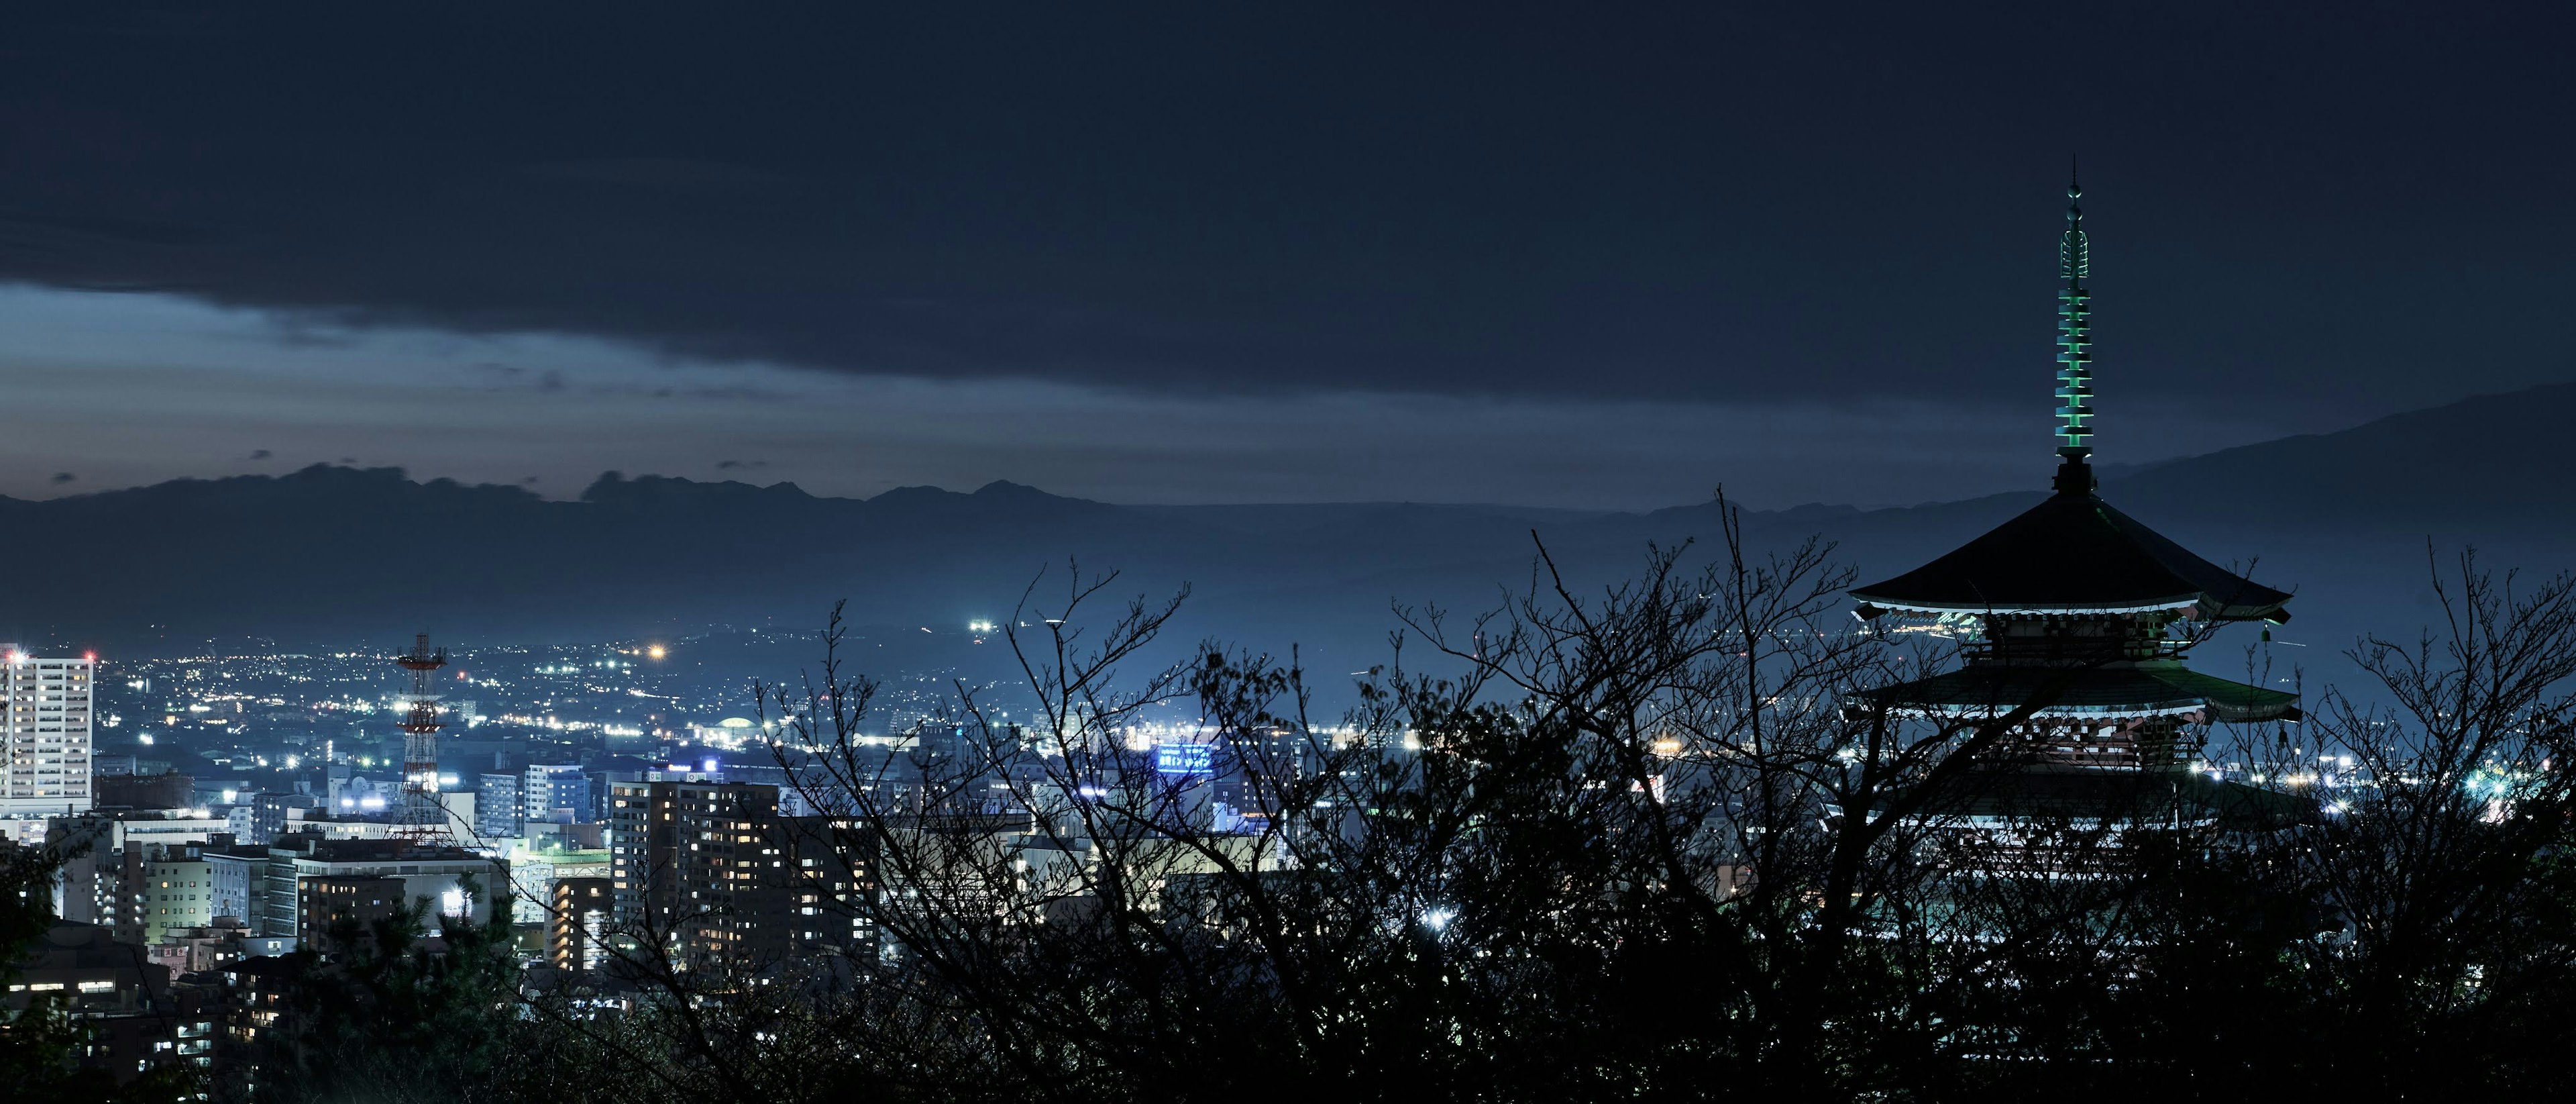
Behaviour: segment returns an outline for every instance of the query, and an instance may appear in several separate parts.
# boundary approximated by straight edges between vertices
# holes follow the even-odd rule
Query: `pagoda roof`
[[[1911,572],[1851,591],[1865,619],[1889,611],[1936,613],[2115,614],[2190,608],[2214,619],[2287,621],[2289,593],[2258,584],[2200,557],[2116,509],[2089,490],[2062,489],[2048,499],[1963,546]]]
[[[1971,666],[1912,682],[1860,691],[1858,696],[1878,707],[1955,716],[2000,716],[2034,703],[2033,718],[2106,720],[2202,713],[2223,723],[2301,719],[2297,695],[2202,674],[2173,659],[2079,667],[1988,664]]]

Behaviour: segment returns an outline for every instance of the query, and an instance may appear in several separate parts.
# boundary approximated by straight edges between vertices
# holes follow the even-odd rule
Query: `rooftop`
[[[1862,617],[1872,618],[1891,611],[1929,613],[2120,614],[2186,609],[2213,619],[2287,621],[2289,593],[2258,584],[2198,556],[2106,503],[2092,489],[2089,468],[2074,460],[2080,481],[2061,475],[2058,494],[1957,549],[1913,571],[1851,591]]]

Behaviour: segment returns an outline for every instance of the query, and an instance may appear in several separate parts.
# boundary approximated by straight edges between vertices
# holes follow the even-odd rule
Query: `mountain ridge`
[[[1107,504],[998,480],[971,491],[903,486],[866,498],[818,497],[787,481],[764,485],[606,472],[573,500],[544,499],[522,487],[411,479],[398,469],[315,465],[280,475],[191,479],[42,500],[0,499],[0,524],[45,536],[54,585],[0,593],[0,637],[164,650],[206,636],[261,636],[292,641],[399,639],[427,624],[448,635],[500,640],[602,639],[719,623],[817,624],[832,602],[847,597],[859,623],[929,627],[1006,616],[1037,577],[1036,602],[1054,601],[1069,563],[1124,572],[1118,593],[1167,593],[1189,583],[1195,595],[1173,635],[1305,644],[1355,668],[1384,652],[1394,604],[1489,607],[1503,585],[1528,583],[1535,540],[1586,586],[1633,574],[1650,542],[1709,555],[1720,530],[1714,501],[1641,512],[1421,503],[1172,506]],[[2576,559],[2576,466],[2549,434],[2576,412],[2576,385],[2551,385],[2390,416],[2337,432],[2291,437],[2110,473],[2101,492],[2123,510],[2219,563],[2257,561],[2264,581],[2300,591],[2300,626],[2353,627],[2336,612],[2389,608],[2392,594],[2421,587],[2427,541],[2489,547],[2500,563],[2556,572]],[[1747,539],[1766,549],[1821,535],[1862,574],[1899,572],[1959,544],[2043,498],[2049,458],[2035,449],[2030,491],[1878,509],[1822,504],[1742,512]]]

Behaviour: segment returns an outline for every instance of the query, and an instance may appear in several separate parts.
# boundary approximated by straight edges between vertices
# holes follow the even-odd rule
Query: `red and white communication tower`
[[[438,798],[439,776],[436,733],[441,727],[437,703],[440,696],[431,692],[431,675],[449,662],[444,648],[431,650],[427,633],[418,634],[410,652],[396,656],[394,662],[411,673],[412,689],[406,700],[406,714],[401,727],[405,734],[404,802],[395,831],[398,837],[421,842],[447,842],[453,839],[448,826],[448,811]]]

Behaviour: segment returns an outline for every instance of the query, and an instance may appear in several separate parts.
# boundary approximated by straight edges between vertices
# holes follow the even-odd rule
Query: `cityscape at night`
[[[1006,5],[34,5],[0,14],[0,1101],[54,1104],[1054,1104],[1294,1101],[2559,1099],[2576,1093],[2576,594],[2576,374],[2554,322],[2576,284],[2566,12],[2400,3],[2119,8]]]

